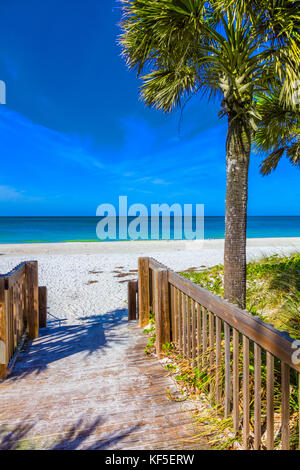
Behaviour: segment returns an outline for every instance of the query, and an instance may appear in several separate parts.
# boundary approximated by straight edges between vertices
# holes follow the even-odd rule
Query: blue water
[[[79,241],[100,241],[96,235],[96,227],[100,217],[0,217],[0,243],[21,243],[56,242]],[[300,216],[287,217],[277,216],[271,216],[265,217],[257,216],[248,218],[248,226],[247,237],[252,238],[293,237],[300,237]],[[204,230],[204,239],[213,239],[224,238],[224,217],[205,217]],[[172,223],[171,226],[171,238],[173,238],[172,233]]]

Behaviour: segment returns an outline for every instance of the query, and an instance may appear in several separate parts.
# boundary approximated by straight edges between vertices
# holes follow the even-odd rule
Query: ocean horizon
[[[95,216],[64,216],[6,217],[2,216],[0,219],[0,244],[45,243],[74,242],[102,242],[97,237],[96,232],[96,228],[100,218]],[[270,238],[293,237],[300,237],[300,216],[248,216],[247,238]],[[204,239],[220,239],[224,238],[225,230],[225,218],[221,216],[205,216],[204,221]],[[174,223],[171,217],[170,238],[174,240]],[[120,241],[117,234],[116,240],[101,240],[104,241]],[[161,227],[159,239],[163,240]],[[127,218],[129,223],[134,218]]]

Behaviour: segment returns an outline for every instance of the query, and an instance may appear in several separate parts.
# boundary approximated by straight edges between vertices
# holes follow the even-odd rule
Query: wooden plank
[[[174,326],[174,295],[175,287],[171,285],[169,287],[169,297],[170,315],[170,333],[171,331],[170,340],[172,342],[174,342],[174,330],[173,332]]]
[[[261,446],[261,350],[260,346],[255,343],[254,346],[254,450],[259,450]]]
[[[178,336],[179,342],[178,340],[179,349],[182,353],[183,347],[183,328],[182,309],[182,299],[183,295],[180,290],[179,292],[178,290],[178,314],[179,312],[178,319]]]
[[[163,356],[163,345],[170,341],[170,329],[169,306],[168,277],[167,271],[159,270],[155,272],[155,318],[156,340],[156,351],[159,358]]]
[[[191,308],[192,322],[191,327],[192,325],[192,366],[195,367],[196,361],[196,318],[195,303],[192,299],[191,304]]]
[[[233,329],[233,418],[234,432],[238,434],[239,428],[239,332],[235,329]]]
[[[289,450],[290,446],[289,424],[290,414],[290,369],[288,365],[282,362],[281,365],[281,376],[282,398],[282,424],[281,428],[282,438],[282,450]]]
[[[150,281],[149,274],[150,276],[149,269],[149,258],[138,258],[138,274],[139,296],[139,324],[141,328],[143,328],[148,325],[149,321],[150,307]]]
[[[137,316],[136,306],[136,296],[137,282],[135,281],[128,281],[128,321],[131,321],[136,320]]]
[[[190,361],[192,355],[191,346],[192,339],[191,336],[191,307],[190,303],[191,299],[188,297],[187,296],[186,303],[186,310],[187,330],[187,357]]]
[[[209,364],[210,384],[210,393],[211,397],[213,397],[215,385],[215,377],[213,377],[214,365],[214,315],[210,312],[208,313],[209,325]]]
[[[162,354],[162,341],[161,332],[162,334],[161,316],[160,312],[161,306],[161,276],[160,271],[156,270],[158,271],[154,271],[154,285],[153,283],[154,291],[154,303],[155,319],[156,341],[156,351],[158,358],[160,358]]]
[[[207,348],[208,344],[207,329],[207,311],[206,309],[202,307],[202,366],[205,367],[207,366]]]
[[[183,293],[182,298],[182,329],[183,327],[182,336],[182,348],[183,354],[186,358],[187,354],[187,321],[186,302],[186,297]]]
[[[43,328],[47,327],[47,287],[45,286],[40,286],[38,291],[39,293],[39,328]],[[134,286],[134,289],[136,289],[136,286]],[[136,292],[135,294],[134,293],[136,299]],[[130,282],[134,282],[136,281],[132,281]]]
[[[0,277],[0,379],[6,378],[7,372],[6,368],[8,363],[7,350],[7,318],[5,306],[5,279]]]
[[[221,320],[217,317],[216,318],[216,404],[219,405],[221,404],[222,393],[221,384],[221,369],[222,354],[221,347],[221,332],[222,324]]]
[[[224,409],[224,414],[226,419],[230,416],[231,406],[231,375],[230,368],[231,370],[230,363],[231,359],[230,348],[230,326],[226,323],[224,323],[224,329],[225,351],[225,386]]]
[[[189,280],[169,270],[169,282],[190,297],[213,313],[231,326],[239,330],[244,335],[258,344],[264,349],[285,362],[300,373],[300,364],[292,364],[292,346],[293,340],[288,338],[286,334],[274,329],[271,325],[263,323],[258,317],[255,317],[247,312],[242,310],[217,296]]]
[[[174,341],[176,346],[178,347],[178,317],[179,313],[178,304],[178,291],[175,287],[174,290]]]
[[[200,371],[202,364],[202,337],[201,330],[202,332],[201,317],[201,307],[197,302],[197,366],[199,369]]]
[[[267,450],[273,450],[274,446],[274,357],[267,351]]]
[[[26,280],[28,295],[27,313],[28,331],[28,335],[30,339],[34,339],[38,337],[39,333],[39,313],[38,290],[38,265],[37,261],[32,261],[30,262],[26,262]]]
[[[162,280],[161,289],[161,296],[162,294],[161,303],[161,307],[162,327],[163,331],[162,332],[162,338],[163,344],[170,343],[171,339],[170,315],[170,294],[169,289],[170,287],[168,281],[168,271],[164,269],[161,273]]]

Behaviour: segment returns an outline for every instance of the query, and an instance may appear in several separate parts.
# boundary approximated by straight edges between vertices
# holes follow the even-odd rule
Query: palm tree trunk
[[[224,262],[224,298],[244,309],[246,304],[246,238],[247,216],[248,184],[248,172],[251,146],[250,133],[245,131],[240,123],[229,118],[229,126],[227,140],[227,158],[226,156],[227,170],[226,207],[225,218],[225,239]]]

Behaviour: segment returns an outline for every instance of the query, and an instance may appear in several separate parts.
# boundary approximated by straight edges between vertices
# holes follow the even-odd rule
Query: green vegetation
[[[156,339],[155,328],[155,315],[154,313],[150,313],[149,318],[149,325],[145,328],[144,328],[143,332],[148,335],[148,342],[145,348],[145,354],[149,355],[155,351],[155,343]]]
[[[300,339],[300,254],[298,253],[289,256],[284,256],[274,255],[247,264],[247,285],[246,308],[249,312],[260,317],[263,321],[271,323],[277,328],[281,330],[288,331],[293,338]],[[182,275],[212,292],[217,295],[223,296],[224,292],[223,287],[224,270],[222,265],[218,265],[201,272],[182,273]]]

